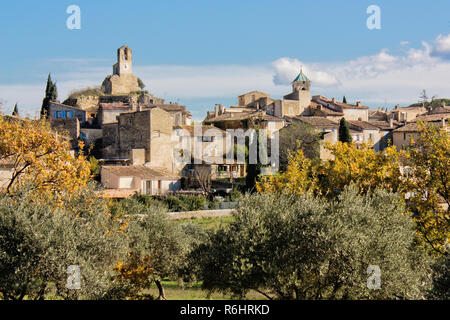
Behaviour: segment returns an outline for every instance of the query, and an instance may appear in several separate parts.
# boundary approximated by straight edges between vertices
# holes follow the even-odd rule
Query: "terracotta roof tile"
[[[152,168],[145,166],[142,165],[138,166],[103,166],[101,170],[106,170],[117,176],[131,176],[138,177],[146,179],[176,179],[180,178],[177,175],[170,173],[166,170],[161,168]]]

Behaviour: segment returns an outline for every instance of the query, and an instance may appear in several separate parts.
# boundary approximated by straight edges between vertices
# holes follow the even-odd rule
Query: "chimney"
[[[140,103],[138,103],[137,110],[139,112],[143,111],[142,110],[142,108]]]
[[[336,103],[336,99],[333,97],[332,99],[332,103]]]
[[[441,107],[444,107],[445,109],[446,105],[446,103],[443,99],[443,101],[441,101]]]
[[[392,116],[389,120],[389,127],[392,128],[394,127],[393,122],[393,118]]]
[[[361,101],[357,101],[356,104],[358,107],[361,106]]]
[[[444,116],[441,120],[442,127],[445,128],[446,126],[446,122]]]
[[[223,114],[225,112],[224,108],[222,104],[219,104],[219,114]]]
[[[218,115],[218,105],[216,104],[214,108],[215,117],[219,116]]]
[[[400,106],[399,105],[398,103],[396,106],[395,104],[395,110],[398,110]]]

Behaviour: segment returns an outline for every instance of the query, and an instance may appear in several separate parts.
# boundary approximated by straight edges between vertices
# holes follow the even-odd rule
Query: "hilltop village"
[[[397,107],[391,111],[381,108],[373,111],[358,100],[355,104],[345,103],[320,95],[311,96],[311,82],[301,70],[292,83],[292,92],[288,93],[281,99],[272,98],[268,93],[257,91],[248,92],[239,96],[237,105],[225,107],[220,104],[215,105],[213,110],[208,111],[199,131],[193,124],[191,114],[185,106],[165,101],[143,90],[140,81],[133,73],[132,50],[124,45],[117,50],[117,61],[113,66],[113,72],[103,80],[101,93],[83,93],[72,95],[62,103],[56,100],[49,103],[47,116],[53,128],[69,136],[73,149],[77,149],[79,140],[92,148],[101,166],[100,180],[106,190],[105,195],[112,198],[124,198],[136,193],[154,195],[200,189],[195,177],[205,171],[214,181],[223,178],[241,178],[246,176],[246,163],[241,161],[219,163],[208,161],[208,157],[223,157],[227,150],[218,151],[218,147],[211,147],[215,142],[218,133],[224,135],[227,129],[248,129],[254,127],[271,129],[271,133],[282,130],[294,123],[305,124],[319,130],[322,139],[320,153],[322,160],[330,156],[324,148],[326,142],[334,143],[338,141],[339,121],[343,118],[347,121],[354,144],[371,143],[376,151],[381,151],[388,146],[389,141],[400,149],[408,146],[411,137],[417,133],[417,120],[432,122],[446,128],[450,112],[450,107],[444,104],[434,109],[423,106]],[[176,161],[176,147],[186,134],[199,143],[204,160],[182,165]]]

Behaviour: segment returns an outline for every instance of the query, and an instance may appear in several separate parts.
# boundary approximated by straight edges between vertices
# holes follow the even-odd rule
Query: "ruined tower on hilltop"
[[[113,65],[113,74],[106,77],[103,82],[103,86],[106,94],[113,95],[126,95],[133,91],[140,91],[137,77],[133,75],[132,70],[132,50],[126,46],[121,46],[117,51],[117,63]]]

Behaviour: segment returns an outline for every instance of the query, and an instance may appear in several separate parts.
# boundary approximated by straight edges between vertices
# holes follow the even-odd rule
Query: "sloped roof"
[[[379,129],[386,130],[390,130],[395,129],[402,125],[403,124],[397,121],[393,121],[393,128],[390,127],[390,125],[389,121],[374,121],[372,120],[368,122],[370,123],[370,124],[379,128]]]
[[[439,121],[443,119],[449,119],[450,117],[450,112],[448,113],[443,113],[433,114],[418,116],[414,121],[420,120],[423,121]]]
[[[207,131],[212,129],[216,131],[214,132],[220,132],[225,135],[225,131],[221,129],[211,125],[196,125],[198,126],[192,125],[183,125],[181,126],[175,126],[174,129],[181,129],[186,130],[189,134],[191,136],[195,136],[196,132],[195,131],[195,127],[197,127],[201,128],[201,134],[204,135],[209,133]],[[210,134],[209,136],[215,136],[211,134]]]
[[[401,127],[397,128],[399,129],[394,130],[394,132],[417,132],[418,130],[418,123],[416,122],[410,122]],[[441,119],[437,120],[439,121],[431,121],[432,124],[439,127],[442,127]]]
[[[302,116],[298,117],[294,117],[293,120],[297,120],[308,123],[312,125],[317,127],[328,128],[338,128],[339,124],[336,122],[326,118],[322,117],[310,116],[312,117],[305,116]]]
[[[305,76],[301,70],[300,72],[297,76],[293,81],[294,82],[307,82],[311,81],[306,77],[306,74]]]
[[[249,94],[256,93],[261,93],[267,96],[271,96],[269,94],[261,91],[255,90],[253,91],[251,91],[238,96],[239,97],[241,97]]]
[[[175,180],[179,178],[177,175],[170,173],[165,169],[161,168],[152,168],[142,165],[137,165],[133,166],[103,166],[101,170],[106,170],[117,176],[137,177],[145,179],[171,179]]]
[[[450,106],[440,106],[436,108],[435,108],[429,112],[427,113],[430,114],[443,114],[450,113]]]
[[[125,189],[107,189],[100,191],[96,191],[95,194],[100,197],[102,198],[115,199],[122,199],[130,197],[137,193],[139,191],[136,189],[127,189],[123,188]]]
[[[355,128],[353,127],[359,128],[365,130],[379,130],[379,128],[371,123],[366,121],[348,120],[349,126]]]
[[[263,120],[270,121],[284,121],[284,119],[269,115],[267,115],[264,111],[260,110],[256,110],[258,111],[250,112],[234,112],[226,113],[216,116],[218,117],[213,117],[205,119],[204,121],[208,123],[212,122],[229,121],[238,121],[245,120],[253,118],[257,119],[259,118]]]
[[[104,110],[124,110],[133,109],[132,106],[121,103],[100,103],[99,106]]]
[[[369,109],[369,107],[368,106],[353,104],[344,103],[336,101],[331,100],[326,97],[320,95],[316,96],[313,96],[311,100],[323,106],[328,107],[332,110],[332,106],[336,106],[341,109]]]

